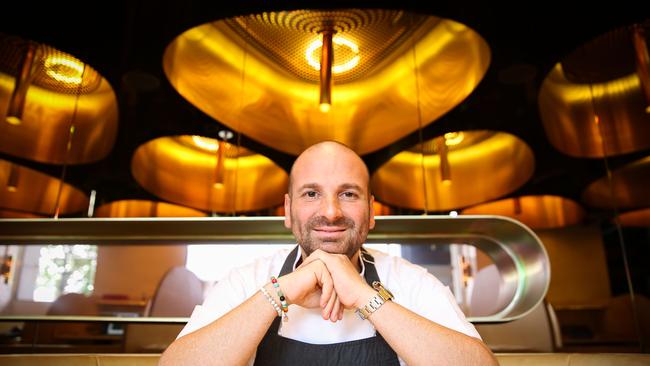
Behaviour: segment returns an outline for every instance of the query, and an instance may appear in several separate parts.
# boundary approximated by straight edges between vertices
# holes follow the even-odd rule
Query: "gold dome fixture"
[[[619,221],[621,226],[628,227],[650,227],[650,208],[641,209],[627,212],[619,214]]]
[[[534,229],[544,229],[564,227],[580,223],[585,218],[585,211],[579,204],[572,200],[560,196],[544,195],[538,196],[524,196],[511,198],[480,204],[463,210],[461,214],[476,215],[497,215],[510,217],[519,221]]]
[[[376,198],[392,206],[429,211],[440,211],[460,208],[495,199],[511,192],[523,185],[532,175],[535,165],[533,153],[526,143],[511,134],[489,131],[465,131],[451,133],[432,139],[396,155],[378,169],[371,177],[371,188]]]
[[[131,167],[132,173],[138,183],[148,191],[165,200],[201,210],[224,213],[256,211],[282,204],[288,183],[288,174],[269,159],[244,148],[219,140],[204,137],[187,136],[163,137],[150,141],[138,147],[133,157]]]
[[[393,215],[394,213],[394,209],[389,206],[375,200],[373,203],[373,207],[374,215],[376,216]]]
[[[650,157],[646,157],[629,164],[612,172],[611,176],[611,180],[606,176],[599,179],[589,185],[582,194],[582,200],[590,206],[599,208],[612,209],[616,208],[623,210],[650,207],[650,196],[647,192],[650,185]]]
[[[89,199],[82,191],[66,183],[63,183],[58,179],[6,160],[0,160],[0,209],[7,210],[14,210],[23,213],[41,216],[52,216],[58,213],[62,215],[66,214],[82,212],[88,207]]]
[[[95,217],[200,217],[207,216],[205,212],[178,205],[162,202],[143,200],[118,200],[99,206],[95,211]]]
[[[12,210],[4,209],[0,209],[0,218],[43,218],[46,216],[25,212]]]
[[[0,152],[40,162],[60,164],[79,164],[97,161],[107,156],[111,150],[116,137],[118,115],[116,98],[111,86],[96,70],[72,56],[49,46],[0,34]]]
[[[595,158],[618,155],[650,148],[650,61],[647,53],[648,31],[650,27],[646,24],[620,28],[607,33],[582,46],[556,65],[547,76],[542,85],[539,95],[539,105],[542,121],[547,135],[551,143],[560,151],[571,156]]]
[[[436,120],[465,99],[476,87],[486,72],[490,59],[489,47],[481,36],[468,27],[452,20],[395,10],[368,9],[316,10],[269,12],[225,19],[197,26],[179,35],[166,49],[163,60],[165,72],[170,82],[183,97],[204,112],[230,128],[277,150],[296,155],[312,144],[324,140],[335,140],[346,144],[362,155],[379,149]],[[321,112],[320,104],[332,106],[328,112]]]

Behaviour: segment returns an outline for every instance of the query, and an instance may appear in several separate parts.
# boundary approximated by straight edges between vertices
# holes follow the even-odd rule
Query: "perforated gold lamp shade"
[[[0,208],[46,216],[51,216],[55,214],[57,196],[59,191],[60,180],[32,169],[0,159]],[[88,207],[88,197],[80,190],[67,183],[63,183],[59,201],[60,214],[66,214],[82,212]],[[9,180],[13,183],[8,184]]]
[[[320,35],[301,28],[300,19],[322,18],[337,23],[340,16],[326,11],[306,11],[267,13],[222,20],[197,26],[178,36],[166,49],[163,60],[164,70],[172,86],[185,98],[199,109],[227,126],[277,150],[296,155],[312,144],[324,140],[336,140],[348,145],[360,155],[380,149],[418,129],[418,99],[420,105],[422,126],[435,121],[462,101],[474,90],[486,72],[490,59],[490,51],[484,39],[472,29],[451,20],[396,11],[344,9],[336,12],[374,12],[365,25],[363,19],[334,35],[344,37],[358,45],[359,64],[346,72],[332,74],[331,109],[326,113],[319,111],[319,90],[318,71],[308,64],[305,50]],[[337,56],[350,51],[342,47],[334,50],[334,67],[341,63]]]
[[[420,210],[439,211],[456,209],[495,199],[513,191],[522,185],[531,177],[535,165],[533,153],[525,142],[511,134],[485,131],[464,131],[465,142],[456,146],[450,146],[447,155],[451,179],[449,183],[443,183],[440,166],[440,155],[431,153],[422,154],[415,148],[397,154],[375,172],[371,179],[371,185],[374,195],[383,202],[394,206]],[[423,174],[422,162],[424,162],[424,179]]]
[[[98,73],[87,64],[83,70],[83,63],[72,56],[45,45],[41,45],[24,101],[21,123],[13,124],[6,121],[7,114],[17,80],[17,76],[8,71],[18,67],[19,58],[15,54],[17,49],[27,41],[0,36],[0,152],[40,162],[59,164],[79,164],[97,161],[107,156],[111,150],[115,140],[117,131],[118,112],[115,94],[109,83]],[[71,126],[74,130],[69,153],[67,148]],[[78,75],[70,76],[72,68]]]
[[[205,149],[195,144],[192,136],[161,137],[141,145],[136,151],[132,160],[131,168],[133,175],[140,185],[153,194],[165,200],[185,206],[207,211],[224,213],[254,211],[272,207],[282,203],[286,192],[288,181],[288,174],[269,159],[259,154],[226,143],[227,150],[223,164],[223,184],[218,184],[215,179],[217,175],[217,152],[209,150],[216,146],[216,140],[204,138],[200,141],[207,141],[212,147]]]
[[[579,204],[572,200],[560,196],[544,195],[538,196],[524,196],[500,200],[481,204],[464,209],[461,214],[476,215],[497,215],[510,217],[519,221],[534,229],[543,229],[564,227],[580,223],[585,218],[585,211]]]

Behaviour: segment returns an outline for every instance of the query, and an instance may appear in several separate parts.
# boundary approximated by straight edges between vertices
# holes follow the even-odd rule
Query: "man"
[[[473,326],[465,320],[449,290],[425,270],[404,260],[361,248],[369,231],[375,224],[372,208],[374,198],[369,194],[369,176],[367,168],[359,156],[344,145],[334,142],[322,142],[307,149],[299,156],[292,167],[288,192],[285,196],[285,226],[291,229],[299,245],[292,253],[284,251],[272,257],[259,260],[254,264],[234,271],[217,284],[202,306],[198,307],[177,340],[170,345],[161,358],[160,365],[240,365],[244,364],[267,365],[430,365],[437,364],[460,365],[497,365],[495,358],[481,340]],[[270,282],[271,276],[278,276],[277,285]],[[284,304],[290,304],[284,313]]]

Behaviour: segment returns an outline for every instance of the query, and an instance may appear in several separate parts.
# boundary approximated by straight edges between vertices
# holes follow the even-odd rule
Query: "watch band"
[[[392,293],[388,290],[378,281],[374,281],[372,286],[377,292],[369,301],[365,306],[357,309],[356,312],[362,320],[366,319],[373,313],[383,305],[386,301],[393,300],[394,297]]]

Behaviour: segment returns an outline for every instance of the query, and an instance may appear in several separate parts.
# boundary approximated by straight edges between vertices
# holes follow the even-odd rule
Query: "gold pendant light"
[[[650,148],[650,115],[646,110],[648,106],[647,87],[648,60],[641,49],[644,40],[639,39],[641,32],[637,26],[619,28],[600,36],[577,49],[553,68],[545,78],[539,94],[539,107],[542,121],[548,138],[552,145],[560,151],[570,156],[594,158],[619,155]]]
[[[55,178],[9,161],[0,160],[0,209],[7,209],[40,216],[53,216],[58,208],[60,214],[68,214],[82,212],[88,205],[88,197],[80,190]]]
[[[513,135],[501,132],[483,131],[463,131],[454,133],[445,138],[441,136],[397,154],[377,170],[371,177],[371,186],[373,193],[379,200],[393,206],[426,211],[444,211],[460,208],[495,199],[511,192],[523,185],[532,175],[535,165],[533,153],[526,143]],[[447,155],[445,159],[441,157],[440,151]],[[441,147],[441,140],[445,146]]]
[[[283,202],[288,182],[288,174],[269,159],[244,148],[220,140],[198,136],[176,136],[159,138],[141,145],[134,154],[131,166],[132,173],[138,183],[148,191],[164,200],[201,210],[219,213],[250,212],[273,207]]]
[[[40,162],[59,164],[78,164],[98,161],[108,155],[116,138],[118,113],[116,97],[111,86],[96,70],[70,55],[46,45],[0,34],[0,152]],[[74,121],[75,139],[68,152],[68,147],[71,121]]]
[[[462,214],[471,215],[492,215],[507,216],[522,222],[533,229],[544,229],[564,227],[580,223],[585,218],[585,211],[579,204],[572,200],[560,196],[544,195],[538,196],[522,196],[484,203],[474,206],[462,210]]]
[[[463,24],[447,19],[395,10],[369,9],[340,9],[336,10],[304,10],[269,12],[224,19],[194,27],[179,35],[166,49],[163,60],[165,72],[171,84],[181,95],[198,108],[224,125],[276,150],[296,155],[312,144],[324,140],[335,140],[346,144],[362,155],[382,148],[419,129],[414,97],[417,87],[413,70],[418,68],[422,126],[430,124],[460,103],[474,90],[486,72],[490,59],[489,47],[481,36]],[[331,107],[327,113],[320,112],[320,104]],[[416,65],[411,54],[414,46],[418,54]]]
[[[618,220],[621,225],[625,227],[650,227],[650,208],[646,208],[627,212],[619,214]]]
[[[650,157],[646,157],[626,165],[612,172],[611,177],[605,176],[591,183],[585,190],[582,195],[582,200],[588,205],[593,207],[609,209],[632,209],[650,207],[650,195],[648,195],[647,190],[650,185]]]

